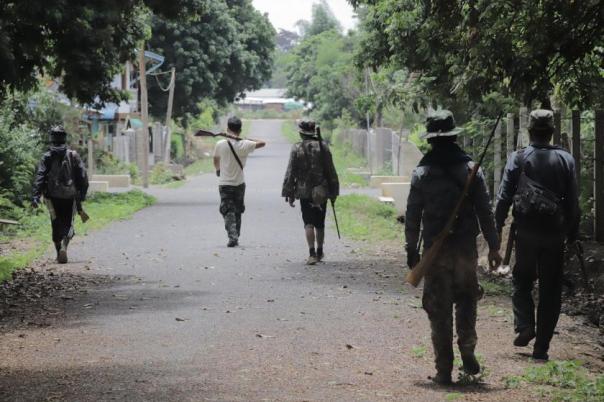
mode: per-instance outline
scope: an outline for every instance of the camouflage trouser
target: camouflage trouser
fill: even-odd
[[[241,216],[245,210],[244,200],[246,184],[245,183],[238,186],[231,186],[225,185],[219,186],[219,191],[221,199],[220,208],[220,212],[224,218],[226,231],[230,240],[238,240],[241,228]]]
[[[455,318],[459,349],[462,356],[473,354],[477,341],[477,336],[475,328],[477,311],[477,302],[482,293],[477,280],[477,252],[475,239],[466,239],[462,241],[452,241],[444,245],[440,255],[434,265],[425,278],[423,297],[423,308],[427,312],[431,326],[431,333],[435,356],[435,362],[437,371],[444,374],[452,372],[454,358],[453,345],[453,305],[455,305]]]

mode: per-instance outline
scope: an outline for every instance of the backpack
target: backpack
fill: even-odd
[[[520,158],[521,170],[516,193],[513,198],[514,212],[514,216],[519,220],[537,225],[542,228],[546,229],[556,229],[564,226],[564,218],[562,210],[562,200],[552,191],[538,182],[528,177],[525,171],[525,166],[526,162],[523,149],[517,154]]]
[[[73,177],[73,170],[72,157],[73,151],[67,150],[64,157],[62,159],[54,158],[51,163],[51,167],[47,177],[47,194],[49,198],[68,199],[76,198],[77,191]]]
[[[313,185],[311,192],[311,196],[312,204],[316,206],[321,206],[326,203],[329,198],[329,187],[326,177],[320,177],[317,183]],[[304,146],[304,142],[301,145],[303,152],[305,158],[308,164],[310,164],[309,156],[308,155],[307,150]],[[322,159],[322,162],[324,162],[324,152],[322,147],[321,140],[319,140],[320,154],[319,154]],[[324,174],[327,172],[323,163]]]

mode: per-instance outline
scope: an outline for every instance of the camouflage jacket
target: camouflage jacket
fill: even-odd
[[[329,147],[323,140],[322,144],[325,160],[322,160],[320,146],[317,140],[306,139],[293,145],[291,149],[289,161],[282,188],[282,196],[291,198],[302,199],[310,199],[312,196],[312,188],[326,182],[330,191],[329,198],[336,198],[339,194],[339,183],[337,174]]]
[[[417,251],[420,234],[420,228],[423,222],[423,237],[425,248],[430,247],[434,239],[443,229],[463,191],[466,180],[474,164],[469,160],[448,165],[420,165],[413,172],[407,206],[405,225],[405,232],[408,251]],[[490,198],[483,172],[479,170],[468,196],[458,216],[451,239],[469,239],[474,240],[481,230],[491,249],[499,249],[499,240],[494,221]]]

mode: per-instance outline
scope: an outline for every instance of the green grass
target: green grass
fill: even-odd
[[[506,386],[509,388],[516,388],[526,384],[532,387],[538,384],[540,392],[546,395],[549,400],[556,402],[595,402],[604,400],[604,375],[593,375],[586,370],[579,361],[552,361],[545,364],[532,366],[526,369],[524,374],[520,376],[510,376],[505,379]]]
[[[421,345],[417,346],[413,346],[411,350],[411,353],[414,358],[420,359],[424,358],[427,352],[427,349],[425,345]]]
[[[341,187],[349,187],[354,186],[359,187],[363,187],[367,186],[368,182],[366,178],[362,176],[349,171],[348,168],[358,168],[363,169],[367,167],[367,162],[364,158],[353,152],[351,148],[342,144],[332,143],[330,147],[334,163],[340,183]],[[300,137],[296,128],[292,121],[284,121],[282,125],[282,134],[289,142],[294,143],[300,141]]]
[[[4,241],[17,240],[27,240],[28,246],[26,250],[0,257],[0,283],[9,278],[14,270],[29,266],[33,261],[43,255],[51,242],[51,236],[50,221],[45,207],[41,207],[39,210],[24,217],[15,231],[8,236],[3,234],[0,240]],[[110,222],[129,218],[137,211],[154,203],[155,199],[139,190],[133,190],[128,192],[116,194],[108,193],[95,193],[84,204],[84,208],[91,218],[85,225],[76,216],[76,233],[80,235],[85,234],[91,230],[102,228]]]
[[[373,242],[377,242],[387,240],[400,240],[402,236],[402,227],[396,221],[396,210],[391,206],[383,204],[374,198],[366,195],[351,194],[339,197],[336,204],[340,228],[343,235],[355,240],[359,240]]]
[[[214,171],[213,161],[211,157],[200,159],[185,167],[184,170],[186,176],[193,176],[208,173]]]
[[[490,279],[492,278],[483,278],[480,280],[480,284],[483,288],[485,295],[492,296],[511,296],[512,292],[512,286],[509,281]]]

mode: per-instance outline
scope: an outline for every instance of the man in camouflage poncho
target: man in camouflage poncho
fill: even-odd
[[[327,208],[327,200],[335,201],[339,193],[339,182],[328,144],[318,138],[314,121],[301,121],[298,126],[302,141],[292,145],[289,162],[283,184],[282,195],[293,208],[296,199],[300,200],[302,214],[309,251],[308,265],[313,265],[322,260],[324,256],[323,250],[325,230],[325,220]]]

